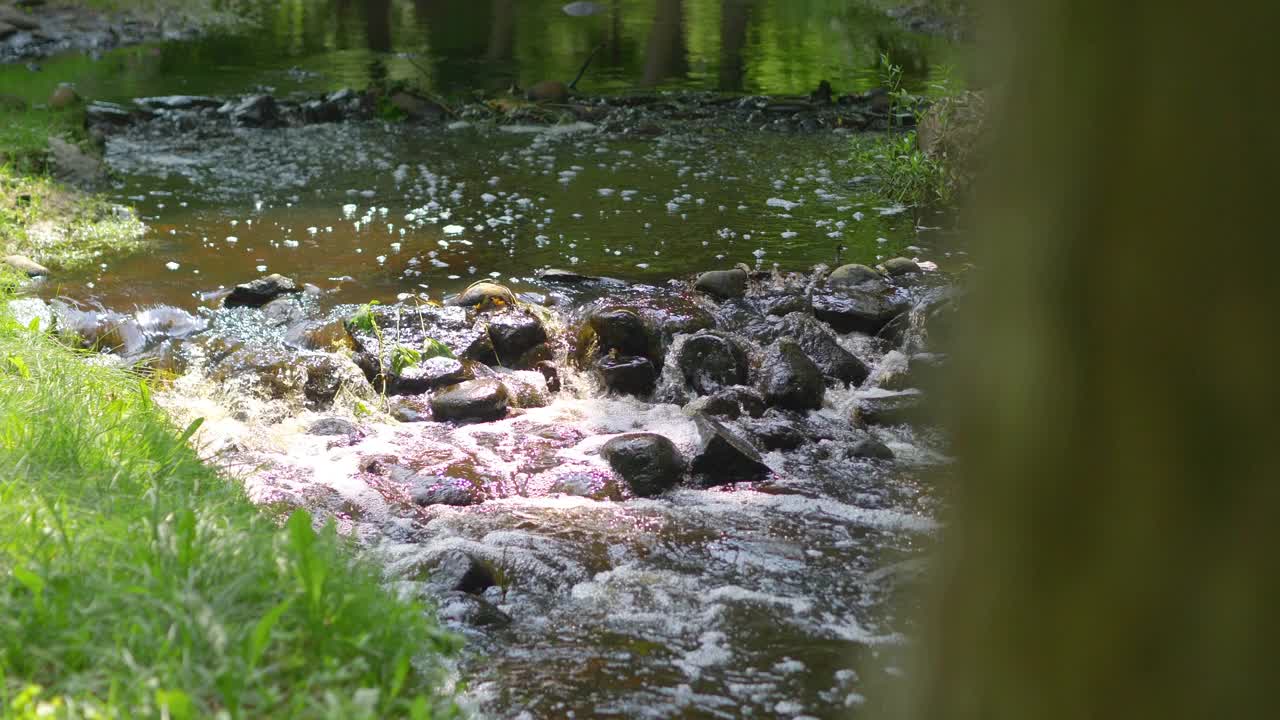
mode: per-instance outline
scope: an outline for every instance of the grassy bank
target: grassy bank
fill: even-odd
[[[425,718],[451,715],[437,658],[453,649],[456,641],[436,628],[425,607],[393,598],[380,585],[376,570],[353,559],[349,544],[329,529],[314,533],[310,518],[299,512],[281,529],[246,500],[239,488],[198,459],[181,435],[152,403],[138,376],[90,362],[46,336],[16,324],[0,291],[0,582],[0,715],[7,717],[170,717]]]

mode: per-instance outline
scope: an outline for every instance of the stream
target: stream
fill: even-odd
[[[870,690],[903,674],[897,658],[909,641],[912,593],[936,527],[937,483],[947,477],[947,441],[919,407],[954,300],[966,255],[940,217],[877,201],[852,158],[850,130],[770,114],[781,96],[804,98],[823,78],[862,99],[881,50],[897,53],[918,89],[961,50],[906,31],[872,5],[819,2],[612,2],[572,16],[557,2],[494,2],[482,18],[448,4],[401,2],[243,3],[258,29],[44,60],[43,81],[74,75],[83,96],[149,112],[104,136],[112,199],[134,208],[148,227],[148,250],[44,282],[35,312],[110,357],[167,377],[163,402],[181,422],[202,417],[201,451],[244,482],[251,498],[277,513],[304,506],[364,543],[399,591],[437,603],[442,620],[467,638],[465,703],[480,717],[839,717],[864,705]],[[578,89],[585,109],[556,121],[495,123],[465,112],[438,122],[386,122],[375,115],[268,127],[230,120],[217,106],[259,92],[294,102],[389,78],[427,78],[431,91],[448,98],[571,74],[598,41],[611,46]],[[664,436],[688,467],[666,492],[646,493],[606,458],[605,443],[631,432]],[[457,355],[401,365],[395,347],[423,347],[430,336]],[[242,302],[243,284],[275,273],[293,282]],[[447,407],[440,399],[457,383],[491,394]],[[831,268],[905,258],[880,272]],[[733,272],[727,291],[699,273]]]

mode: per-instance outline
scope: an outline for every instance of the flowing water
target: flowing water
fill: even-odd
[[[680,406],[690,393],[669,355],[657,393],[647,401],[604,393],[596,377],[572,363],[575,331],[592,302],[683,303],[711,317],[758,361],[764,342],[722,322],[722,309],[684,284],[695,272],[743,263],[758,271],[751,302],[798,291],[815,265],[879,261],[900,254],[959,269],[964,252],[916,212],[878,202],[865,191],[845,134],[779,132],[695,122],[672,124],[654,137],[610,131],[591,123],[505,127],[465,122],[424,126],[374,121],[265,129],[210,123],[145,123],[109,138],[105,158],[117,177],[107,193],[136,208],[149,226],[148,250],[46,283],[39,293],[128,326],[119,350],[134,357],[182,356],[170,401],[178,415],[206,417],[206,445],[264,504],[318,508],[370,545],[401,590],[440,602],[442,615],[469,639],[468,700],[482,717],[834,717],[863,704],[867,690],[902,673],[895,658],[910,630],[901,614],[904,595],[934,528],[933,476],[946,466],[945,441],[934,432],[905,424],[868,427],[850,420],[859,403],[887,394],[875,378],[856,387],[831,386],[822,408],[794,420],[807,442],[763,455],[773,474],[767,482],[679,490],[648,500],[621,493],[598,449],[618,432],[662,433],[690,456],[701,442],[694,421]],[[0,77],[35,97],[69,77],[88,98],[118,101],[168,94],[235,95],[265,88],[279,96],[406,78],[450,99],[552,77],[569,81],[593,46],[606,44],[578,89],[585,94],[722,92],[805,95],[826,78],[844,93],[873,87],[882,51],[906,68],[908,85],[922,89],[962,52],[946,42],[904,32],[878,8],[854,2],[751,0],[574,3],[503,0],[477,2],[237,2],[254,25],[237,33],[44,61],[43,73],[0,66]],[[295,388],[262,394],[263,379],[330,354],[314,342],[299,351],[294,329],[348,316],[363,302],[442,298],[482,279],[495,279],[547,310],[563,390],[500,421],[460,426],[351,416],[352,403],[316,408]],[[285,317],[219,306],[228,288],[267,273],[281,273],[313,287]],[[467,507],[414,504],[406,477],[454,477],[482,491],[485,502]],[[495,583],[477,594],[448,592],[428,572],[461,558],[487,567]],[[876,369],[899,344],[851,333],[838,343]],[[306,433],[310,422],[336,414],[355,420],[360,431],[337,438]],[[538,278],[549,267],[612,280],[571,286]],[[931,302],[947,292],[944,281],[898,289],[909,302]],[[854,449],[870,437],[890,448],[894,460],[868,459]],[[753,420],[731,425],[749,434]]]

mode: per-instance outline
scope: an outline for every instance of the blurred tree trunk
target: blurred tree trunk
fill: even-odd
[[[487,60],[494,62],[510,62],[513,56],[515,33],[515,0],[492,0],[492,21],[487,52]]]
[[[687,71],[687,64],[683,17],[683,0],[655,0],[656,4],[655,14],[649,35],[643,81],[645,85],[655,85],[667,78],[682,75]]]
[[[744,88],[745,65],[742,53],[746,44],[750,10],[754,0],[721,0],[720,41],[719,79],[718,88],[722,91],[740,91]]]
[[[992,172],[981,191],[967,334],[956,352],[953,428],[960,476],[942,552],[938,595],[927,618],[908,711],[894,717],[1000,720],[1111,718],[1249,718],[1273,714],[1280,601],[1280,370],[1280,292],[1274,173],[1280,158],[1273,109],[1274,28],[1280,25],[1280,5],[1047,0],[990,2],[981,17],[996,42],[987,39],[987,64],[1004,74],[994,93]]]

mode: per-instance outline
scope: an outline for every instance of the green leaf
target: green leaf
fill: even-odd
[[[248,664],[251,668],[257,665],[269,644],[272,632],[279,619],[292,605],[293,599],[288,599],[275,606],[262,618],[256,624],[249,638],[249,643],[247,657]]]
[[[187,427],[180,436],[179,441],[180,443],[185,444],[198,430],[202,425],[204,421],[204,418],[195,418]]]
[[[167,716],[173,720],[188,720],[193,717],[193,704],[189,696],[181,690],[158,690],[156,692],[156,702],[162,710],[167,710]]]
[[[423,346],[422,359],[427,359],[437,357],[455,358],[454,354],[448,346],[441,342],[429,337],[424,339]]]

